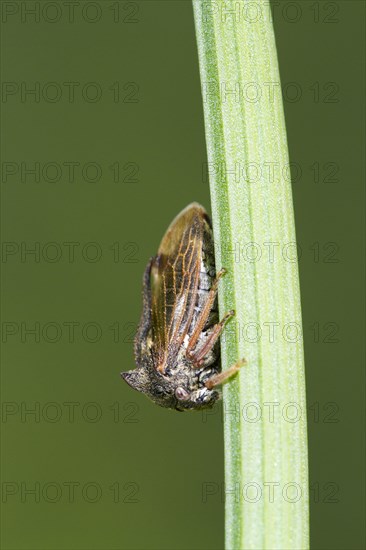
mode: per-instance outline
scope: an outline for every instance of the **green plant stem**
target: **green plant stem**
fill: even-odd
[[[218,2],[193,0],[203,98],[217,267],[225,266],[228,272],[221,285],[219,300],[221,315],[233,307],[236,311],[236,322],[232,322],[222,343],[223,369],[245,356],[249,365],[242,367],[238,377],[224,387],[225,478],[226,498],[226,550],[246,549],[302,549],[308,547],[308,478],[306,413],[301,314],[294,220],[285,125],[275,42],[269,3],[264,0],[253,2]]]

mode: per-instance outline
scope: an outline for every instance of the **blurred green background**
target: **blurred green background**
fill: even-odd
[[[222,549],[224,541],[223,437],[221,405],[209,414],[179,414],[156,407],[121,381],[118,372],[133,368],[132,336],[140,314],[142,272],[149,257],[155,252],[165,228],[179,210],[194,199],[209,208],[209,185],[202,181],[202,167],[206,159],[202,107],[191,1],[106,2],[2,2],[2,224],[4,292],[2,298],[2,549],[8,550]],[[364,520],[363,483],[363,270],[363,137],[364,69],[360,59],[364,44],[364,4],[358,1],[314,2],[280,2],[272,3],[282,82],[286,91],[285,110],[294,181],[293,186],[298,241],[302,251],[300,263],[307,383],[311,496],[311,542],[314,549],[362,549]]]

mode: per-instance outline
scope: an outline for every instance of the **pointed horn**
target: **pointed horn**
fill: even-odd
[[[143,369],[138,368],[136,369],[120,373],[122,378],[124,379],[129,386],[138,391],[143,392],[146,386],[146,377]]]

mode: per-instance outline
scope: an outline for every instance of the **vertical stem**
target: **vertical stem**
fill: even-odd
[[[224,387],[226,508],[226,550],[246,549],[302,549],[308,547],[308,479],[306,413],[301,314],[295,231],[286,134],[276,49],[269,2],[265,0],[253,2],[231,0],[223,2],[193,0],[204,110],[217,267],[227,267],[228,273],[221,286],[219,301],[221,314],[232,308],[236,309],[236,322],[231,336],[222,340],[222,360],[224,369],[243,356],[249,361],[236,380]]]

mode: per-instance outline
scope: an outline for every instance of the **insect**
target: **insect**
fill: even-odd
[[[216,274],[215,268],[213,234],[210,220],[204,208],[197,203],[191,203],[175,218],[164,235],[157,254],[148,261],[143,278],[143,310],[134,343],[136,369],[121,373],[124,380],[133,388],[145,394],[158,405],[180,411],[211,408],[220,396],[216,388],[236,373],[245,361],[239,361],[224,372],[221,371],[219,338],[227,321],[236,314],[231,310],[219,322],[217,296],[219,281],[226,271],[222,269]]]

